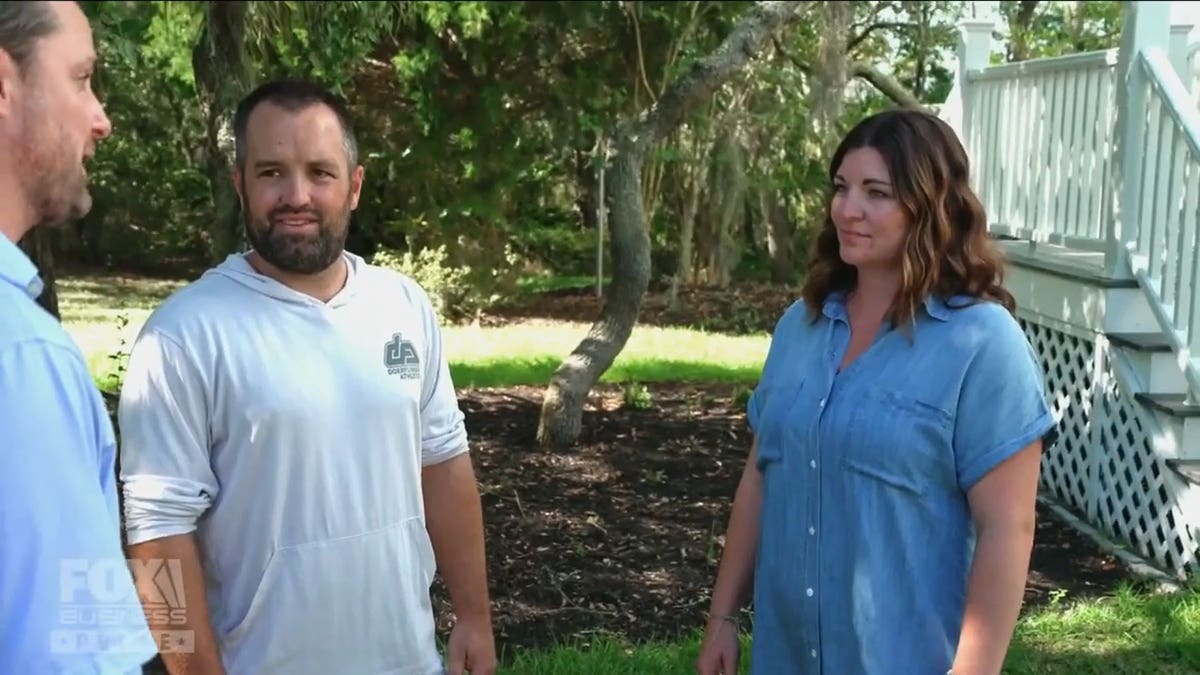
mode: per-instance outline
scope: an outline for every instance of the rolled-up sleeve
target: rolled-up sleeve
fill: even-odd
[[[787,351],[788,347],[797,340],[798,329],[802,327],[805,308],[802,301],[796,301],[786,310],[777,321],[772,331],[768,350],[759,379],[747,401],[747,424],[752,433],[759,433],[761,415],[766,406],[773,383],[780,377],[778,371],[783,352]]]
[[[124,501],[126,537],[129,544],[188,533],[195,529],[197,519],[209,508],[219,489],[211,464],[206,388],[201,374],[183,348],[168,336],[152,330],[141,334],[132,349],[120,396],[118,419],[121,443],[121,478]]]
[[[960,393],[954,433],[954,448],[959,486],[965,492],[996,466],[1040,438],[1047,447],[1057,438],[1056,423],[1046,401],[1042,372],[1036,354],[1015,320],[1001,308],[997,308],[979,328],[983,338],[965,372]]]
[[[0,351],[0,627],[0,673],[135,672],[158,651],[141,614],[111,614],[123,604],[138,600],[121,548],[116,495],[112,478],[114,454],[111,426],[86,366],[78,353],[60,344],[34,339]],[[106,611],[113,616],[105,623],[94,619]],[[104,572],[105,583],[88,582]]]
[[[441,327],[426,294],[422,291],[418,295],[426,343],[423,368],[421,408],[421,453],[423,467],[443,462],[468,451],[468,440],[464,416],[459,405],[444,352]]]

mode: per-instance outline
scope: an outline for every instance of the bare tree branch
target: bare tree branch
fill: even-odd
[[[537,437],[541,446],[564,447],[575,443],[581,431],[583,404],[590,390],[624,347],[634,327],[651,274],[650,243],[642,195],[641,174],[648,150],[675,130],[683,120],[710,99],[715,91],[735,74],[745,68],[771,36],[797,14],[803,2],[758,2],[742,17],[717,50],[699,60],[665,90],[659,100],[630,123],[618,125],[613,139],[615,152],[608,175],[613,279],[609,297],[585,338],[559,366],[545,392]]]
[[[851,67],[852,75],[870,83],[878,90],[898,105],[907,108],[923,110],[928,110],[914,95],[895,79],[887,75],[870,65],[862,62],[854,62]]]
[[[876,68],[864,62],[853,62],[850,67],[852,76],[865,80],[895,103],[903,107],[924,110],[929,110],[918,99],[915,95],[894,78],[880,71]],[[789,61],[797,70],[806,75],[812,75],[812,67],[802,61],[782,45],[778,38],[773,38],[773,44],[778,53]]]
[[[693,63],[692,67],[672,84],[652,107],[642,114],[631,130],[630,137],[640,151],[644,151],[679,125],[683,118],[705,100],[711,97],[715,90],[735,73],[743,69],[757,53],[761,44],[797,12],[803,2],[759,2],[753,7],[721,45],[711,54]]]
[[[883,21],[870,24],[855,36],[848,41],[846,48],[847,53],[851,52],[870,36],[874,31],[888,29],[910,29],[915,27],[915,24],[911,22],[896,22]]]

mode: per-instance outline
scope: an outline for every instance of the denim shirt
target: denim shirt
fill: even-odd
[[[1039,361],[1016,321],[1000,304],[963,298],[928,299],[906,333],[885,323],[872,345],[839,374],[838,367],[849,345],[850,329],[842,292],[829,296],[815,323],[803,302],[794,303],[777,323],[760,383],[749,402],[747,419],[756,436],[758,465],[763,477],[761,532],[755,572],[752,671],[755,675],[942,675],[951,666],[959,637],[975,540],[966,492],[990,470],[1037,439],[1053,442],[1055,422],[1046,403]]]

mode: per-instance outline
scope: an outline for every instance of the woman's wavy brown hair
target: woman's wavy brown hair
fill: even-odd
[[[1015,298],[1003,288],[1004,258],[988,235],[985,209],[969,184],[969,160],[954,131],[936,116],[920,111],[897,109],[874,114],[858,123],[836,149],[829,167],[830,186],[848,152],[867,147],[877,150],[887,166],[894,193],[912,223],[904,245],[901,275],[902,283],[891,309],[892,323],[900,328],[911,324],[924,301],[932,294],[944,300],[959,294],[998,302],[1011,312],[1015,312]],[[814,319],[820,316],[823,304],[830,292],[853,290],[857,276],[856,268],[841,261],[838,239],[830,213],[832,194],[826,200],[825,219],[813,248],[802,296]]]

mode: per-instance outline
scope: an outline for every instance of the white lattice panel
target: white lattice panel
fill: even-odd
[[[1200,572],[1200,543],[1193,534],[1200,523],[1200,513],[1185,513],[1177,502],[1188,486],[1168,468],[1154,450],[1142,416],[1150,416],[1131,395],[1122,392],[1112,368],[1107,347],[1098,348],[1096,343],[1039,324],[1023,321],[1023,328],[1040,357],[1046,377],[1046,391],[1060,425],[1060,440],[1043,455],[1042,486],[1079,516],[1162,569],[1182,578]]]
[[[1140,419],[1141,405],[1131,396],[1124,395],[1111,373],[1111,365],[1106,362],[1106,379],[1108,384],[1100,394],[1097,413],[1103,458],[1099,464],[1097,504],[1100,525],[1120,541],[1128,543],[1142,556],[1177,576],[1191,575],[1200,570],[1193,527],[1200,522],[1200,514],[1182,512],[1176,500],[1188,489],[1186,483],[1170,470],[1153,450],[1151,440]]]
[[[1095,377],[1095,351],[1093,343],[1038,324],[1022,321],[1022,326],[1039,357],[1046,380],[1046,392],[1053,413],[1059,424],[1060,440],[1044,452],[1042,467],[1042,483],[1067,507],[1082,513],[1088,513],[1089,477],[1093,476],[1089,418],[1091,410]]]

